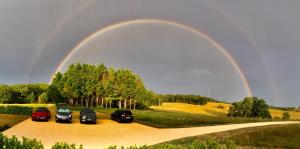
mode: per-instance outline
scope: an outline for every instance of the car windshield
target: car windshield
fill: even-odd
[[[58,112],[61,113],[69,113],[71,111],[68,109],[58,109]]]
[[[38,112],[47,112],[49,110],[46,108],[39,108],[35,111]]]
[[[131,115],[132,115],[131,111],[120,111],[120,114]]]

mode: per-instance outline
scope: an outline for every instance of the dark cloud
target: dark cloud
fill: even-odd
[[[75,45],[94,32],[108,25],[127,20],[146,18],[152,18],[170,20],[184,24],[206,33],[219,43],[224,46],[239,64],[246,76],[255,95],[266,98],[271,104],[280,105],[293,105],[298,104],[297,99],[299,95],[298,90],[300,81],[298,78],[300,71],[298,66],[300,53],[299,46],[300,35],[298,28],[300,24],[299,18],[300,10],[298,1],[273,1],[269,0],[263,1],[203,1],[193,0],[189,1],[175,0],[126,0],[122,1],[112,0],[108,1],[102,0],[97,1],[91,0],[87,1],[81,0],[70,1],[50,0],[43,1],[35,0],[22,1],[12,0],[0,2],[0,83],[47,82],[58,65],[66,55]],[[185,34],[177,30],[170,31],[166,30],[158,32],[162,28],[151,31],[160,35],[167,32],[175,34],[169,41],[164,40],[164,44],[158,44],[160,39],[168,39],[163,37],[151,39],[151,41],[143,41],[143,36],[138,34],[139,39],[141,52],[134,52],[138,49],[127,49],[117,56],[113,51],[105,48],[113,48],[109,46],[125,38],[134,38],[127,34],[117,37],[113,36],[121,33],[110,33],[111,41],[106,40],[105,45],[96,45],[104,48],[105,53],[100,53],[111,57],[105,57],[105,62],[118,66],[128,66],[144,76],[146,83],[154,90],[160,92],[181,92],[206,94],[207,86],[214,86],[211,93],[216,97],[226,99],[234,99],[244,95],[244,88],[229,88],[225,85],[231,81],[236,82],[235,87],[240,85],[239,79],[230,77],[237,74],[233,71],[227,71],[223,68],[230,68],[230,65],[221,66],[226,59],[220,55],[210,55],[210,57],[219,57],[218,61],[212,61],[212,66],[205,63],[205,58],[210,54],[196,48],[207,48],[212,45],[199,38],[198,42],[203,42],[201,46],[196,44],[192,47],[189,41],[178,45],[175,41],[181,41]],[[216,83],[210,80],[219,73],[216,77],[221,81]],[[73,58],[87,60],[83,54]],[[162,81],[155,75],[155,71],[160,72]],[[181,52],[186,47],[189,47],[188,52]],[[173,68],[169,72],[165,72],[168,67]],[[119,54],[120,47],[115,47]],[[154,72],[145,69],[150,67]],[[175,70],[183,70],[177,74]],[[197,54],[204,59],[198,59]],[[157,49],[166,49],[163,52]],[[103,39],[96,38],[99,42]]]

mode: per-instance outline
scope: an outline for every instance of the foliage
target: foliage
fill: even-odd
[[[285,120],[289,120],[290,119],[290,115],[289,112],[284,112],[282,116],[282,119]]]
[[[243,101],[239,102],[236,102],[232,104],[233,106],[231,107],[229,112],[229,116],[236,117],[246,117],[265,118],[271,118],[271,116],[268,110],[269,107],[263,99],[259,99],[256,97],[245,97]]]
[[[0,148],[11,149],[44,149],[44,148],[41,142],[36,140],[37,139],[31,139],[23,137],[21,141],[15,136],[12,136],[11,138],[4,136],[1,132],[0,134]]]
[[[0,126],[0,132],[2,132],[12,127],[8,126],[10,125],[4,124],[6,125]]]
[[[75,144],[68,144],[63,142],[59,142],[55,144],[52,146],[52,149],[83,149],[83,146],[81,145],[80,144],[78,148]]]
[[[45,92],[41,94],[38,98],[38,102],[39,104],[46,103],[47,103],[48,100],[47,93]]]
[[[159,95],[159,99],[160,98],[162,102],[176,102],[192,104],[200,105],[204,105],[208,102],[212,102],[217,100],[208,97],[204,97],[199,95],[193,95],[177,94],[168,94],[166,95]]]
[[[46,84],[18,84],[16,85],[0,85],[0,103],[32,103],[37,102],[39,96],[47,91],[48,85]]]
[[[54,99],[57,104],[57,100],[61,100],[58,102],[63,102],[68,103],[71,105],[80,106],[78,105],[89,107],[101,106],[106,108],[111,107],[127,108],[131,109],[147,107],[150,102],[154,100],[154,94],[150,91],[145,88],[143,83],[139,76],[135,74],[131,71],[126,69],[120,69],[108,68],[103,64],[98,65],[82,64],[79,63],[70,65],[65,73],[60,73],[56,74],[49,88],[48,93],[48,99]]]
[[[0,113],[7,114],[11,114],[26,115],[31,115],[33,109],[32,107],[22,106],[11,106],[7,105],[9,106],[0,106]]]

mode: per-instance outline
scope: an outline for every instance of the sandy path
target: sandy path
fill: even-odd
[[[70,143],[83,144],[86,149],[102,148],[111,145],[125,146],[132,145],[146,145],[144,144],[150,145],[159,143],[175,139],[192,136],[200,135],[210,133],[236,129],[241,128],[258,126],[262,126],[274,124],[279,124],[294,123],[296,122],[266,122],[256,123],[240,124],[236,124],[217,126],[196,127],[192,128],[163,129],[159,129],[150,127],[136,123],[126,124],[120,124],[110,120],[105,119],[103,120],[99,120],[97,125],[86,125],[80,124],[78,120],[74,120],[73,124],[67,124],[55,123],[54,119],[47,122],[34,122],[29,119],[22,122],[10,129],[5,131],[4,134],[9,136],[14,135],[19,137],[24,136],[31,138],[37,138],[42,141],[46,149],[50,148],[56,142],[66,142]]]

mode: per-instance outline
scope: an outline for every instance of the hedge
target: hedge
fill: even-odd
[[[0,113],[5,114],[10,114],[25,115],[31,115],[31,114],[33,110],[33,108],[32,107],[18,106],[0,106]]]

